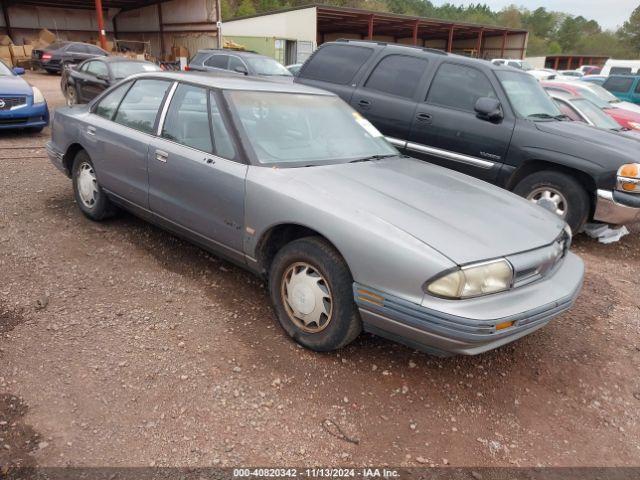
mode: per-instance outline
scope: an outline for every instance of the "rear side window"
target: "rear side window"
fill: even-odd
[[[486,75],[477,69],[461,65],[444,63],[439,68],[428,92],[427,102],[432,104],[464,110],[472,112],[478,99],[482,97],[489,97],[496,98],[495,92]]]
[[[182,84],[180,84],[174,93],[162,130],[162,137],[193,148],[207,152],[212,152],[212,143],[207,106],[207,90],[203,88]]]
[[[126,94],[119,107],[114,120],[115,122],[146,133],[153,133],[153,129],[158,111],[166,92],[170,85],[170,82],[161,80],[149,79],[143,79],[137,81]]]
[[[227,69],[228,65],[228,56],[224,55],[213,55],[207,59],[204,63],[205,66],[223,69]]]
[[[235,158],[236,154],[233,140],[219,109],[219,103],[214,92],[210,92],[210,111],[214,145],[214,153],[222,158],[233,159]]]
[[[399,55],[389,55],[381,60],[377,65],[369,77],[365,85],[366,88],[406,98],[413,98],[422,76],[428,65],[428,60],[414,57]]]
[[[633,83],[634,79],[632,78],[627,78],[620,77],[616,78],[611,78],[607,79],[603,85],[607,90],[614,92],[626,93],[631,87]]]
[[[639,81],[636,86],[634,91],[635,91],[636,94],[640,93],[640,81]]]
[[[89,53],[88,49],[85,45],[81,44],[71,44],[67,49],[68,52],[77,53]]]
[[[332,44],[320,48],[316,52],[305,65],[300,76],[309,79],[323,81],[336,84],[346,84],[352,81],[355,75],[365,62],[371,57],[373,50],[369,48],[356,46],[338,45]]]
[[[116,88],[99,101],[94,111],[95,114],[109,120],[112,119],[123,97],[132,83],[128,82]]]

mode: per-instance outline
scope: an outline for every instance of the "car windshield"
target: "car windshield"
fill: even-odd
[[[226,94],[240,129],[250,144],[259,162],[265,165],[296,166],[305,166],[340,163],[378,158],[398,155],[397,150],[389,144],[378,130],[358,113],[353,110],[339,98],[334,96],[268,92],[233,91]]]
[[[519,116],[535,120],[540,119],[553,119],[561,115],[561,113],[550,97],[544,90],[536,78],[530,75],[511,71],[497,71],[496,74],[513,108]]]
[[[115,62],[111,63],[111,68],[115,79],[122,79],[134,74],[146,72],[160,71],[160,68],[155,64],[148,62],[126,61],[122,61],[120,62]]]
[[[0,76],[12,76],[14,75],[12,70],[1,61],[0,62]]]
[[[283,66],[275,60],[269,58],[251,57],[246,57],[245,59],[250,65],[256,73],[257,75],[272,76],[292,76],[290,72]]]
[[[605,113],[604,113],[600,107],[585,98],[577,98],[570,101],[575,107],[579,110],[597,127],[605,129],[619,129],[622,127]]]

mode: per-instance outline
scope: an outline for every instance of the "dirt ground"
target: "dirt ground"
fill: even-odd
[[[40,134],[0,134],[0,464],[52,466],[238,466],[388,465],[519,466],[640,466],[640,229],[613,245],[602,245],[582,235],[575,239],[573,250],[586,261],[586,283],[575,307],[546,327],[520,341],[484,355],[439,359],[367,334],[339,353],[317,354],[299,348],[283,334],[271,311],[263,282],[249,274],[127,214],[99,225],[84,218],[74,204],[70,182],[49,164],[43,148],[49,129]],[[29,72],[27,78],[42,89],[52,108],[63,104],[58,77]]]

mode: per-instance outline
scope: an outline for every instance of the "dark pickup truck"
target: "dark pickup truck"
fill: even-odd
[[[560,215],[577,233],[588,219],[613,224],[624,224],[640,220],[640,166],[638,158],[640,142],[616,133],[601,130],[576,122],[567,121],[535,78],[526,73],[480,60],[450,54],[434,49],[367,41],[343,40],[323,44],[305,63],[294,81],[334,92],[364,115],[398,148],[409,155],[474,176],[512,191]]]

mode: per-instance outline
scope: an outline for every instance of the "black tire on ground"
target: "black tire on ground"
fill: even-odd
[[[80,171],[87,168],[94,172],[93,165],[89,156],[83,149],[76,154],[73,165],[72,172],[73,189],[76,202],[83,214],[92,220],[97,221],[101,221],[114,215],[116,210],[96,180],[94,181],[95,189],[94,201],[89,204],[85,203],[81,197],[78,179],[79,179]]]
[[[578,233],[582,228],[588,219],[590,212],[590,202],[588,193],[581,183],[566,173],[550,170],[544,170],[530,174],[518,183],[514,189],[514,193],[526,198],[537,189],[545,187],[549,187],[559,192],[565,197],[567,202],[565,220],[569,225],[574,233]]]
[[[45,69],[45,71],[49,74],[56,74],[57,72],[56,70],[50,69]]]
[[[29,132],[37,134],[38,133],[42,132],[42,131],[45,127],[43,126],[41,127],[33,127],[29,128]]]
[[[329,351],[343,347],[355,339],[362,331],[362,324],[358,310],[354,302],[352,289],[353,279],[345,261],[335,249],[320,237],[306,237],[294,241],[283,247],[274,258],[269,273],[269,289],[272,303],[281,326],[294,340],[303,346],[316,351]],[[290,309],[285,303],[283,292],[283,278],[294,264],[301,262],[308,264],[324,278],[331,295],[331,313],[324,329],[314,333],[303,330],[291,317]]]

